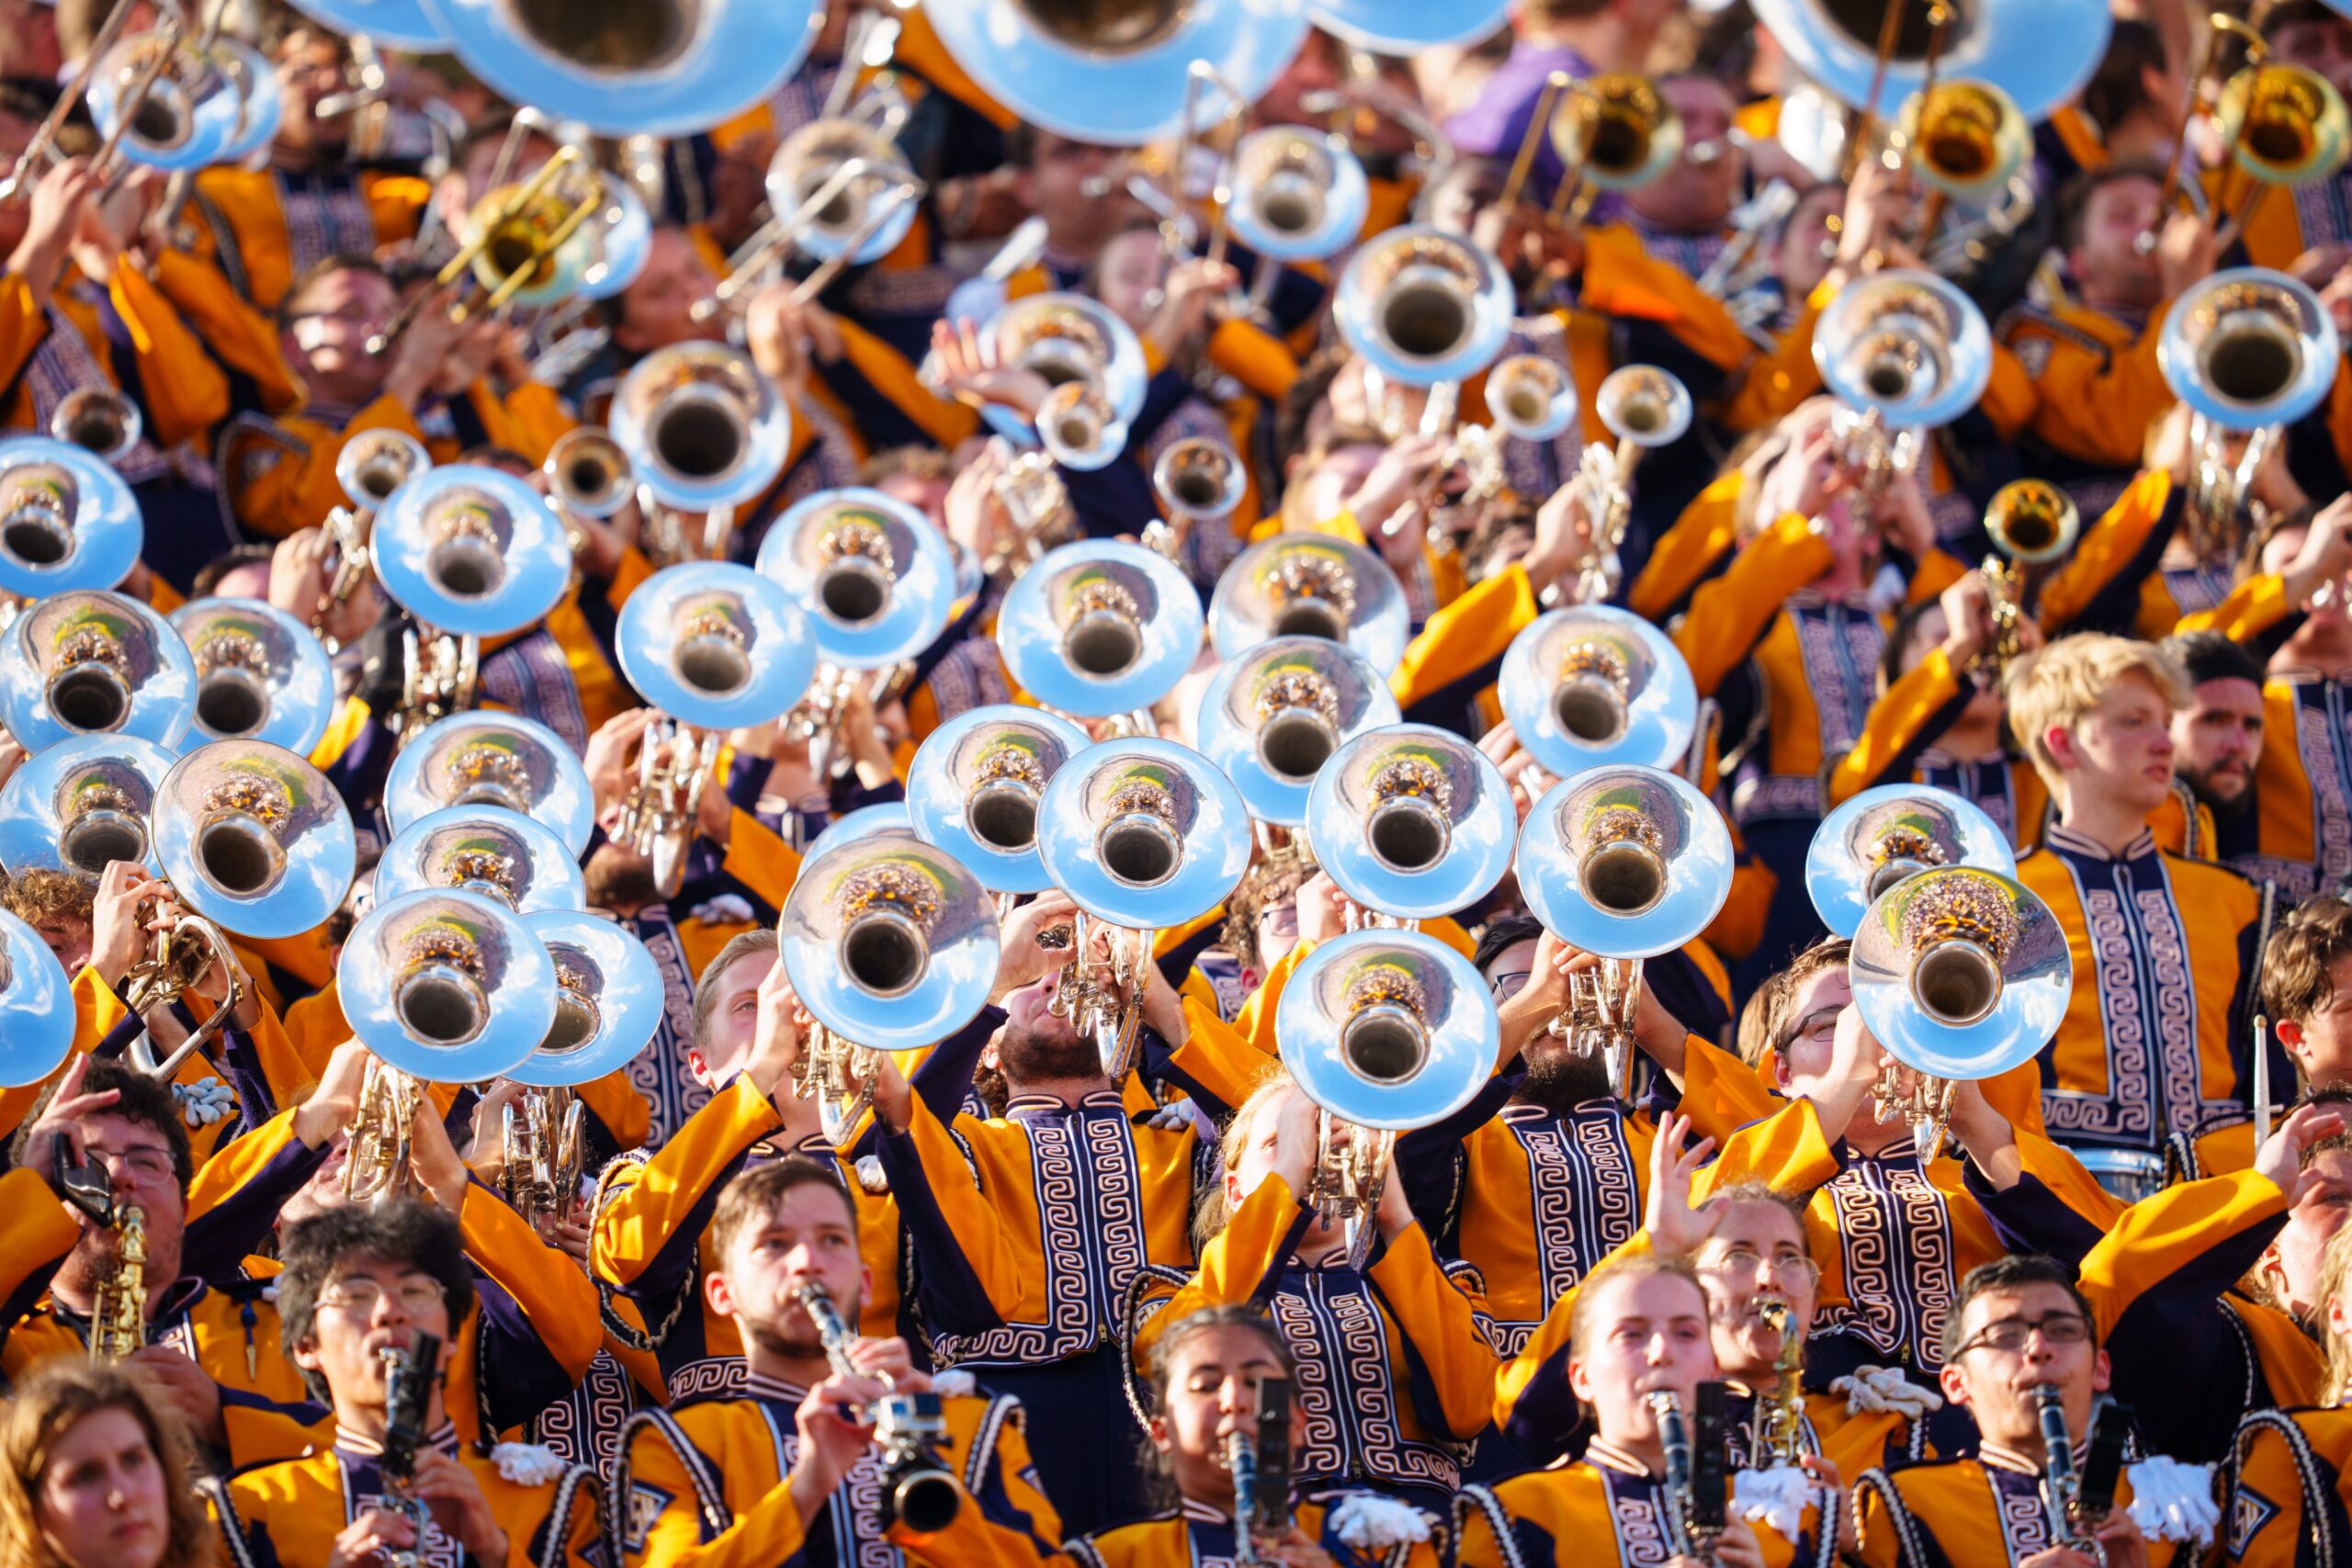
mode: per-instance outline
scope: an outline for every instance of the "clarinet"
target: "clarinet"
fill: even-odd
[[[810,1280],[796,1288],[796,1297],[816,1328],[826,1358],[835,1375],[848,1377],[860,1375],[849,1354],[856,1336],[843,1319],[824,1287]]]
[[[1255,1442],[1251,1433],[1238,1429],[1227,1434],[1224,1441],[1224,1461],[1234,1485],[1235,1562],[1257,1568],[1264,1562],[1254,1542],[1254,1529],[1261,1504]]]
[[[2077,1471],[2061,1390],[2054,1383],[2036,1385],[2034,1397],[2044,1449],[2041,1494],[2053,1544],[2098,1557],[2098,1546],[2086,1526],[2081,1473]]]
[[[880,1524],[886,1532],[894,1522],[903,1522],[919,1534],[935,1534],[950,1526],[959,1512],[963,1493],[954,1475],[933,1458],[930,1446],[946,1436],[941,1398],[935,1393],[891,1393],[857,1409],[854,1416],[874,1425],[874,1442],[881,1453]],[[794,1294],[815,1325],[829,1364],[837,1376],[861,1376],[849,1353],[857,1337],[822,1286],[811,1280],[797,1287]]]
[[[1646,1395],[1665,1456],[1664,1495],[1668,1530],[1674,1551],[1702,1562],[1711,1561],[1713,1540],[1721,1528],[1709,1529],[1698,1490],[1697,1462],[1690,1428],[1678,1394],[1662,1389]],[[1720,1477],[1721,1466],[1713,1467]]]
[[[429,1527],[427,1509],[411,1494],[415,1459],[424,1443],[431,1392],[436,1382],[441,1343],[436,1336],[418,1333],[407,1349],[388,1346],[379,1353],[384,1364],[387,1396],[387,1424],[379,1466],[387,1489],[386,1506],[407,1518],[414,1530],[413,1546],[387,1555],[388,1568],[416,1568],[422,1561]]]

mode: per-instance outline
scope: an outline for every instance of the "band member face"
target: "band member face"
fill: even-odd
[[[2197,683],[2190,706],[2171,716],[2177,771],[2205,803],[2224,813],[2248,803],[2263,743],[2265,707],[2261,687],[2250,680],[2228,676]]]
[[[93,949],[93,933],[88,921],[70,916],[61,916],[36,926],[37,932],[70,975],[77,974],[82,966],[87,964]]]
[[[1230,1503],[1234,1483],[1225,1460],[1226,1440],[1235,1432],[1254,1433],[1261,1384],[1289,1376],[1262,1332],[1237,1325],[1221,1325],[1186,1334],[1171,1354],[1163,1407],[1150,1421],[1150,1441],[1168,1460],[1182,1495],[1211,1503]],[[1304,1421],[1294,1404],[1292,1424],[1294,1442],[1300,1438]]]
[[[2045,739],[2064,773],[2069,800],[2098,798],[2150,813],[2165,799],[2175,769],[2170,710],[2165,697],[2146,677],[2133,671],[2121,677],[2102,694],[2098,705],[2070,728],[2052,727]]]
[[[2093,1397],[2109,1387],[2107,1353],[2092,1343],[2092,1326],[2074,1296],[2059,1284],[2037,1281],[1978,1294],[1963,1309],[1963,1350],[1939,1374],[1946,1397],[1972,1411],[1986,1441],[2030,1450],[2041,1434],[2034,1389],[2048,1383],[2060,1387],[2070,1431],[2079,1437],[2087,1432]]]
[[[315,112],[322,100],[345,93],[350,85],[345,74],[344,47],[330,34],[300,28],[287,36],[277,51],[276,69],[283,107],[278,143],[298,152],[343,147],[348,140],[354,117],[345,114],[322,118]]]
[[[2352,1149],[2328,1147],[2312,1157],[2304,1168],[2302,1184],[2294,1195],[2288,1223],[2266,1250],[2257,1267],[2293,1313],[2306,1318],[2320,1307],[2319,1288],[2324,1248],[2352,1213]]]
[[[1104,305],[1130,326],[1140,331],[1149,324],[1155,312],[1166,268],[1161,241],[1156,231],[1134,230],[1116,235],[1105,244],[1097,260],[1094,291]]]
[[[1126,158],[1118,149],[1080,142],[1041,131],[1036,134],[1033,164],[1016,178],[1016,194],[1023,206],[1045,220],[1057,244],[1091,251],[1145,210],[1125,187],[1124,175]]]
[[[1618,1444],[1656,1442],[1658,1435],[1656,1419],[1645,1400],[1652,1392],[1673,1392],[1689,1409],[1698,1383],[1716,1376],[1704,1294],[1687,1279],[1672,1274],[1647,1274],[1602,1280],[1601,1298],[1586,1308],[1592,1314],[1590,1343],[1571,1353],[1569,1374],[1571,1391],[1593,1414],[1600,1438]]]
[[[2341,92],[2352,92],[2352,25],[2333,17],[2291,21],[2269,29],[2269,40],[2275,56],[2280,62],[2301,65],[2324,77]]]
[[[1840,1017],[1851,1008],[1852,996],[1847,965],[1838,963],[1809,976],[1798,989],[1792,1008],[1792,1032],[1774,1055],[1772,1067],[1776,1087],[1790,1097],[1814,1098],[1831,1086],[1827,1077],[1836,1058],[1836,1041]]]
[[[1837,238],[1831,224],[1841,217],[1845,197],[1844,186],[1833,183],[1814,186],[1801,197],[1784,228],[1778,250],[1776,271],[1789,303],[1801,304],[1826,275],[1836,252]]]
[[[36,1521],[48,1559],[67,1568],[154,1568],[169,1544],[169,1481],[141,1422],[129,1409],[103,1406],[82,1416],[55,1439],[45,1465],[31,1488]]]
[[[2159,223],[2161,187],[2154,178],[2124,177],[2101,183],[2086,198],[2080,239],[2067,257],[2069,267],[2087,299],[2094,303],[2152,306],[2162,299],[2162,277],[2154,253],[2141,250],[2141,236]]]
[[[729,1241],[721,1268],[705,1280],[709,1305],[722,1315],[734,1317],[747,1340],[774,1354],[801,1358],[821,1354],[822,1346],[816,1325],[797,1296],[803,1285],[820,1286],[845,1321],[854,1325],[871,1280],[860,1256],[855,1214],[847,1194],[827,1181],[807,1180],[786,1189],[765,1216],[745,1223]]]
[[[433,1335],[441,1341],[444,1364],[451,1351],[451,1322],[442,1283],[413,1262],[352,1255],[336,1261],[319,1295],[312,1334],[294,1346],[296,1365],[319,1373],[327,1381],[335,1406],[381,1414],[388,1401],[383,1351],[413,1349],[417,1335]]]
[[[81,1127],[85,1158],[105,1169],[119,1201],[141,1209],[144,1220],[146,1257],[144,1278],[153,1293],[179,1276],[186,1202],[174,1168],[171,1145],[161,1132],[144,1122],[102,1111],[86,1119]],[[119,1252],[119,1235],[110,1226],[88,1224],[58,1272],[59,1281],[76,1296],[85,1295],[114,1270]]]
[[[710,982],[718,994],[708,1016],[706,1034],[687,1049],[687,1066],[697,1081],[715,1090],[726,1084],[739,1072],[753,1046],[759,1018],[759,987],[779,960],[774,951],[754,951],[742,953]]]
[[[1303,1093],[1290,1088],[1255,1102],[1245,1136],[1225,1176],[1227,1204],[1237,1208],[1271,1176],[1280,1174],[1293,1185],[1294,1196],[1304,1196],[1297,1189],[1301,1167],[1312,1169],[1311,1157],[1303,1158],[1300,1150],[1311,1156],[1321,1122],[1317,1106]],[[1340,1225],[1318,1216],[1303,1234],[1302,1245],[1331,1245],[1340,1238]]]
[[[1283,502],[1285,519],[1302,529],[1337,517],[1376,465],[1385,448],[1368,444],[1350,444],[1334,447],[1310,468],[1302,464],[1294,472]],[[1359,412],[1363,411],[1363,399],[1358,396]]]
[[[695,305],[715,292],[716,279],[684,231],[673,227],[656,227],[644,270],[621,295],[622,317],[614,330],[614,342],[628,354],[642,355],[684,343],[716,340],[723,334],[724,316],[717,316],[706,322],[694,319]]]
[[[1709,77],[1689,75],[1670,77],[1660,84],[1660,95],[1683,121],[1684,153],[1657,178],[1626,195],[1627,205],[1641,215],[1673,231],[1694,232],[1718,228],[1727,220],[1744,173],[1745,157],[1727,141],[1736,106],[1725,84]]]
[[[322,400],[356,407],[372,400],[381,389],[392,361],[390,355],[369,355],[366,346],[373,335],[390,325],[400,305],[397,291],[387,278],[373,270],[352,269],[331,271],[310,284],[288,314],[288,328],[283,335],[284,351],[315,395]]]
[[[1754,1382],[1769,1378],[1783,1345],[1783,1332],[1768,1325],[1761,1309],[1767,1302],[1784,1303],[1790,1311],[1786,1332],[1801,1343],[1814,1312],[1818,1272],[1795,1216],[1777,1203],[1745,1200],[1724,1204],[1713,1234],[1693,1258],[1708,1298],[1714,1358],[1723,1373]]]
[[[2328,965],[2330,995],[2310,1018],[2278,1021],[2275,1030],[2281,1044],[2295,1061],[2303,1083],[2316,1088],[2352,1081],[2352,953]]]

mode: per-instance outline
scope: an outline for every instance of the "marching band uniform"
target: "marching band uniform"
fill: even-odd
[[[1073,1568],[1183,1568],[1235,1561],[1236,1526],[1232,1517],[1200,1501],[1184,1497],[1178,1506],[1149,1518],[1076,1538],[1064,1545],[1063,1553]],[[1437,1546],[1431,1541],[1408,1541],[1384,1549],[1354,1544],[1341,1533],[1347,1527],[1349,1499],[1364,1494],[1339,1493],[1294,1502],[1292,1516],[1297,1529],[1338,1562],[1351,1568],[1434,1568],[1440,1559]],[[925,1555],[940,1568],[965,1568],[961,1562]]]
[[[190,209],[197,219],[195,253],[212,260],[256,308],[275,311],[294,280],[322,261],[341,254],[373,258],[386,247],[413,238],[432,191],[429,183],[413,175],[334,166],[306,173],[274,168],[255,170],[216,165],[199,173]]]
[[[2352,874],[2352,812],[2347,812],[2346,795],[2352,788],[2352,695],[2344,681],[2309,670],[2282,670],[2272,672],[2265,684],[2265,742],[2256,766],[2255,842],[2251,852],[2231,863],[2249,876],[2276,884],[2281,896],[2291,903],[2342,886]]]
[[[1307,1432],[1293,1454],[1293,1478],[1305,1489],[1369,1488],[1428,1508],[1441,1507],[1457,1484],[1465,1450],[1487,1422],[1497,1361],[1475,1274],[1466,1265],[1442,1265],[1419,1225],[1384,1247],[1361,1272],[1340,1255],[1315,1264],[1297,1260],[1293,1252],[1316,1213],[1279,1176],[1270,1176],[1236,1209],[1223,1232],[1204,1248],[1197,1275],[1156,1271],[1140,1283],[1131,1345],[1140,1365],[1165,1327],[1204,1307],[1247,1301],[1269,1311],[1298,1359],[1295,1382]]]
[[[2126,476],[2138,468],[2149,428],[2175,400],[2156,359],[2166,314],[2161,306],[2141,321],[2120,310],[2024,304],[2002,321],[2000,336],[2032,377],[2038,392],[2030,434],[2037,442],[2091,474],[2102,471]]]
[[[337,1535],[362,1512],[383,1504],[386,1493],[381,1444],[338,1427],[330,1449],[251,1471],[205,1487],[230,1568],[326,1568]],[[509,1543],[508,1568],[589,1568],[598,1561],[598,1483],[593,1472],[562,1464],[544,1450],[508,1444],[485,1455],[460,1445],[455,1427],[446,1424],[428,1444],[471,1471]],[[474,1561],[440,1532],[429,1517],[417,1546],[421,1562]]]
[[[1947,654],[1936,648],[1875,699],[1854,746],[1827,772],[1825,803],[1832,808],[1866,788],[1901,781],[1951,792],[1984,810],[2018,850],[2038,843],[2050,803],[2047,789],[2031,765],[2006,747],[1996,756],[1960,759],[1936,747],[1935,740],[1958,719],[1977,691],[1975,677],[1954,670]]]
[[[2167,1161],[2191,1175],[2242,1168],[2253,1156],[2249,1138],[2218,1141],[2216,1134],[2248,1122],[2248,1039],[2264,902],[2261,893],[2235,871],[2165,853],[2146,831],[2120,855],[2061,824],[2052,824],[2040,847],[2018,860],[2018,879],[2048,904],[2066,934],[2076,981],[2057,1035],[2044,1052],[2042,1116],[2052,1135],[2069,1145],[2129,1152],[2159,1175]],[[2283,1053],[2275,1053],[2274,1081],[2293,1081]]]
[[[2352,1420],[2344,1407],[2259,1410],[2247,1415],[2236,1436],[2227,1472],[2221,1561],[2240,1568],[2312,1568],[2333,1561],[2352,1534],[2346,1515],[2344,1473],[2352,1451]]]
[[[2040,1489],[2041,1470],[2019,1453],[1987,1442],[1972,1457],[1927,1461],[1894,1471],[1873,1469],[1859,1478],[1854,1495],[1859,1561],[1869,1568],[1955,1568],[1984,1562],[2017,1562],[2057,1545]],[[2177,1551],[2171,1541],[2151,1539],[2146,1545],[2152,1568],[2168,1568]],[[2134,1488],[2128,1470],[2117,1485],[2116,1506],[2127,1506]],[[2078,1447],[2075,1461],[2079,1470],[2087,1450]]]
[[[1662,1477],[1651,1475],[1640,1459],[1596,1438],[1582,1461],[1487,1485],[1465,1486],[1454,1502],[1455,1562],[1463,1568],[1557,1568],[1564,1562],[1662,1564],[1681,1550],[1673,1534],[1674,1504]],[[1791,1543],[1760,1523],[1754,1526],[1769,1568],[1827,1561],[1817,1540]]]
[[[804,1528],[786,1481],[799,1447],[795,1417],[808,1390],[768,1378],[748,1375],[739,1397],[704,1396],[639,1413],[625,1430],[613,1491],[613,1532],[624,1568],[812,1568],[821,1564],[898,1564],[921,1556],[902,1524],[884,1534],[876,1512],[882,1481],[882,1462],[869,1447],[815,1519]],[[945,1433],[933,1450],[977,1506],[957,1513],[975,1513],[1027,1545],[1029,1560],[1048,1556],[1060,1527],[1054,1507],[1038,1487],[1020,1402],[1001,1395],[943,1395]]]

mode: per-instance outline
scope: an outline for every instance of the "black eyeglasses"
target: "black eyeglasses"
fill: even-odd
[[[2091,1332],[2089,1320],[2078,1314],[2056,1314],[2035,1320],[2010,1318],[1989,1324],[1958,1348],[1962,1356],[1977,1348],[1989,1348],[2007,1354],[2025,1350],[2031,1337],[2037,1331],[2051,1347],[2075,1346],[2087,1342]]]

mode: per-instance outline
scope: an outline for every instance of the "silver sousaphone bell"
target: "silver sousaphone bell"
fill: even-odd
[[[162,747],[127,735],[96,735],[73,738],[43,750],[18,767],[0,791],[0,865],[14,876],[37,869],[70,871],[96,880],[116,861],[144,864],[152,875],[161,875],[148,826],[158,791],[176,759]]]
[[[1679,948],[1703,932],[1728,897],[1733,869],[1731,830],[1713,803],[1687,781],[1656,767],[1623,765],[1587,771],[1555,786],[1538,801],[1520,831],[1518,883],[1532,913],[1562,942],[1605,960],[1571,987],[1570,1002],[1552,1028],[1587,1055],[1601,1053],[1621,1096],[1629,1091],[1643,960]]]
[[[635,690],[665,716],[648,728],[639,749],[639,777],[624,804],[624,820],[616,837],[650,859],[655,883],[667,896],[677,891],[695,834],[696,807],[726,732],[779,719],[801,699],[815,671],[818,651],[806,617],[781,586],[748,568],[723,562],[700,562],[663,568],[632,592],[619,618],[614,641],[624,674]]]
[[[1077,956],[1059,983],[1053,1009],[1095,1040],[1105,1072],[1116,1080],[1130,1067],[1140,1030],[1139,998],[1143,966],[1153,962],[1153,935],[1197,918],[1229,896],[1249,866],[1253,848],[1247,809],[1233,784],[1200,752],[1155,738],[1102,741],[1066,761],[1046,784],[1037,846],[1046,872],[1080,909],[1072,939]],[[1107,929],[1112,955],[1099,963],[1092,953],[1089,920]]]
[[[30,753],[82,733],[129,735],[175,750],[192,722],[197,671],[187,647],[169,624],[144,604],[109,592],[78,591],[49,595],[20,615],[0,637],[0,711],[9,733]]]
[[[1116,541],[1084,541],[1056,547],[1012,583],[999,613],[997,638],[1007,670],[1023,690],[1048,707],[1080,717],[1136,714],[1165,697],[1190,669],[1199,649],[1203,620],[1197,592],[1180,570],[1157,552]]]
[[[1394,670],[1400,663],[1409,635],[1408,608],[1394,571],[1373,550],[1328,536],[1288,532],[1246,548],[1221,574],[1209,610],[1209,632],[1220,659],[1232,660],[1272,637],[1316,637],[1345,644],[1378,670]]]
[[[181,605],[169,618],[195,660],[198,675],[193,740],[260,739],[307,756],[323,739],[337,705],[333,667],[315,634],[286,613],[256,599],[205,598]]]
[[[1370,1257],[1388,1156],[1397,1133],[1434,1124],[1467,1106],[1496,1068],[1500,1032],[1495,1003],[1476,969],[1444,943],[1417,932],[1369,930],[1351,932],[1322,944],[1300,963],[1283,989],[1275,1013],[1279,1055],[1304,1094],[1319,1108],[1316,1146],[1319,1155],[1304,1201],[1340,1225],[1349,1260],[1361,1269]]]
[[[1838,807],[1823,820],[1809,847],[1805,865],[1806,889],[1816,911],[1833,934],[1851,939],[1871,905],[1903,880],[1940,866],[1967,865],[2014,876],[2017,860],[2005,834],[1980,807],[1952,793],[1923,785],[1892,784],[1865,789]]]
[[[820,1027],[801,1056],[800,1093],[818,1099],[826,1135],[838,1147],[847,1146],[873,1097],[876,1067],[869,1052],[918,1050],[940,1043],[968,1022],[986,1003],[999,970],[1000,934],[992,900],[978,879],[946,852],[908,832],[885,830],[839,844],[806,863],[781,914],[781,959],[800,1002]]]
[[[394,759],[384,790],[384,810],[395,835],[425,816],[449,807],[496,806],[532,818],[553,832],[575,860],[587,851],[594,824],[593,794],[579,756],[550,729],[534,720],[505,713],[476,712],[449,716],[428,728]]]
[[[70,983],[62,964],[40,934],[17,916],[0,910],[0,1088],[21,1089],[42,1083],[62,1066],[73,1052],[77,1013]]]
[[[1987,1080],[2032,1060],[2057,1032],[2072,995],[2073,971],[2066,933],[2046,903],[2011,875],[1973,866],[1941,866],[1902,880],[1871,903],[1854,935],[1849,968],[1854,1001],[1871,1032],[1905,1073],[1890,1072],[1874,1091],[1880,1121],[1911,1121],[1922,1162],[1935,1158],[1948,1126],[1955,1082]]]
[[[1323,767],[1342,745],[1365,731],[1398,724],[1401,715],[1385,682],[1370,662],[1341,644],[1317,637],[1276,637],[1223,663],[1203,693],[1193,729],[1204,753],[1233,781],[1256,821],[1284,827],[1302,827],[1307,819],[1309,791]]]
[[[1546,613],[1514,637],[1501,665],[1498,690],[1504,716],[1521,746],[1555,778],[1570,777],[1589,768],[1630,763],[1669,768],[1689,751],[1697,721],[1700,702],[1688,665],[1668,637],[1642,617],[1607,605],[1585,605]]]
[[[912,831],[956,859],[987,888],[1000,895],[1037,894],[1053,885],[1036,848],[1045,791],[1059,767],[1091,743],[1077,726],[1038,708],[995,704],[962,713],[935,728],[919,747],[908,773],[906,804]]]
[[[1494,763],[1469,742],[1447,730],[1425,725],[1399,724],[1363,732],[1340,748],[1316,776],[1308,799],[1306,832],[1318,865],[1351,900],[1377,915],[1409,921],[1446,915],[1472,904],[1492,889],[1510,864],[1516,818],[1508,787]]]
[[[564,843],[550,829],[528,817],[494,806],[471,805],[447,807],[414,820],[399,831],[384,851],[376,873],[375,897],[385,899],[428,888],[456,889],[483,896],[524,916],[584,908],[587,903],[582,873]]]
[[[116,589],[137,564],[145,536],[141,511],[130,486],[102,457],[70,443],[24,435],[0,441],[0,591],[36,599],[62,592]]]
[[[555,1016],[547,1036],[535,1053],[504,1076],[526,1088],[501,1114],[502,1194],[545,1237],[569,1221],[585,1171],[584,1104],[571,1091],[624,1067],[653,1038],[666,1005],[660,968],[639,938],[611,921],[573,909],[527,916],[523,923],[545,945],[555,972]]]
[[[1802,75],[1849,107],[1886,115],[1932,76],[1973,78],[1996,85],[2015,99],[2026,122],[2038,122],[2077,96],[2105,55],[2111,23],[2108,8],[2095,0],[1959,0],[1946,7],[1905,6],[1901,0],[1758,0],[1756,20],[1771,32]],[[1884,31],[1890,10],[1899,10],[1891,36]],[[1883,37],[1892,43],[1882,66],[1879,49]]]

